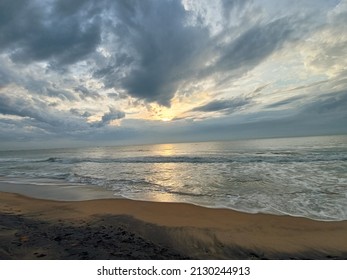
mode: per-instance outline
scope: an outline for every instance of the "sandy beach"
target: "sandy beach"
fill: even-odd
[[[7,192],[0,192],[0,259],[347,259],[347,221],[337,222],[322,222],[297,217],[242,213],[226,209],[213,209],[180,203],[145,202],[124,199],[104,198],[95,200],[61,201],[35,198]],[[1,183],[1,190],[8,188],[9,184]]]

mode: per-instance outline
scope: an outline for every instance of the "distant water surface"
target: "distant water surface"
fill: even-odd
[[[0,175],[5,181],[28,182],[39,184],[48,183],[52,180],[77,184],[88,184],[100,189],[104,188],[114,191],[115,196],[139,200],[175,202],[185,202],[210,207],[224,207],[252,213],[288,214],[294,216],[302,216],[320,220],[347,220],[347,136],[327,136],[325,137],[309,137],[253,140],[222,142],[212,142],[109,147],[0,152]]]

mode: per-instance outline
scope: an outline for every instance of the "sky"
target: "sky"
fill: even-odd
[[[0,149],[34,148],[180,142],[315,135],[347,134],[347,0],[223,0],[217,1],[199,0],[97,0],[0,0]]]

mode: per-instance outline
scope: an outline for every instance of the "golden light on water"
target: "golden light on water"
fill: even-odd
[[[161,162],[159,163],[153,163],[152,168],[155,172],[150,173],[146,179],[146,181],[150,182],[158,188],[157,191],[148,193],[148,199],[155,201],[168,202],[176,202],[180,200],[177,197],[176,193],[180,192],[180,186],[184,185],[183,179],[179,176],[176,175],[181,173],[180,165],[174,162]],[[173,144],[158,144],[152,146],[154,154],[161,157],[173,157],[177,155],[177,145]]]
[[[165,202],[176,202],[180,200],[175,195],[180,191],[179,187],[183,184],[182,179],[175,174],[179,173],[179,165],[176,163],[154,163],[152,168],[157,171],[146,179],[150,181],[159,189],[155,192],[151,192],[150,195],[151,200]]]
[[[173,144],[157,144],[159,145],[155,145],[156,151],[155,149],[155,153],[161,156],[171,156],[175,155],[175,145]]]

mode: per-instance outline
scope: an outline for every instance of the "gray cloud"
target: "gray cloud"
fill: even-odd
[[[114,120],[121,119],[125,117],[125,113],[121,111],[117,110],[113,108],[110,108],[110,111],[102,116],[102,123],[107,123],[107,124]]]
[[[42,138],[42,132],[35,128],[27,129],[26,128],[26,124],[22,120],[2,119],[0,123],[0,139],[1,143],[9,142],[10,143],[17,142],[15,143],[26,141],[30,141],[34,139],[36,135],[40,135]]]
[[[289,105],[298,101],[302,99],[304,97],[300,96],[293,96],[295,97],[291,97],[277,102],[275,102],[266,106],[266,108],[276,108],[281,107],[287,105]]]
[[[0,90],[3,86],[4,87],[11,83],[12,83],[18,79],[18,74],[10,67],[9,66],[7,62],[4,58],[0,56]],[[1,49],[0,51],[0,55],[1,55]],[[0,35],[1,37],[1,33]]]
[[[303,111],[304,114],[312,113],[322,115],[327,114],[346,118],[346,125],[347,121],[347,90],[344,91],[327,93],[322,95],[317,98],[312,102],[306,105]]]
[[[202,76],[208,76],[219,72],[228,73],[228,72],[232,75],[240,75],[247,71],[251,70],[275,51],[283,46],[284,43],[293,39],[291,36],[294,31],[294,26],[289,18],[283,18],[264,24],[260,24],[252,27],[243,33],[237,38],[228,43],[217,46],[217,50],[220,55],[218,60],[214,64],[207,68],[202,70]]]
[[[125,117],[125,113],[122,111],[118,110],[114,108],[109,108],[109,112],[108,112],[104,114],[99,122],[96,122],[91,125],[94,127],[103,127],[110,124],[112,121],[121,119]]]
[[[90,117],[91,116],[93,115],[90,112],[86,111],[82,111],[76,108],[72,108],[69,110],[71,114],[79,116],[86,118]]]
[[[0,0],[0,138],[10,141],[11,135],[16,139],[49,139],[65,136],[75,139],[126,139],[135,135],[137,139],[158,140],[156,135],[160,135],[162,141],[180,140],[197,140],[214,136],[224,138],[234,136],[236,130],[242,136],[267,136],[319,132],[323,125],[328,132],[346,131],[346,71],[344,65],[345,50],[344,25],[346,21],[346,5],[333,9],[337,1],[284,1],[275,5],[273,1],[221,0],[213,5],[207,1],[194,4],[191,11],[178,0],[137,0],[125,1],[99,0],[52,0],[48,1]],[[132,117],[155,115],[153,102],[169,107],[175,96],[173,116],[181,102],[186,111],[168,123],[144,121],[138,119],[130,121]],[[278,56],[281,70],[288,68],[288,76],[275,81],[270,73],[249,72],[280,52],[282,56]],[[218,100],[206,100],[206,104],[198,105],[206,99],[206,92],[210,96],[218,96]],[[307,66],[300,77],[293,72],[297,69],[301,71],[300,64]],[[89,123],[91,115],[102,116],[100,121]],[[109,125],[115,120],[122,120],[119,127]],[[306,50],[309,55],[305,61],[299,58]],[[243,109],[242,114],[230,114]],[[271,65],[276,65],[277,61],[271,60]],[[293,56],[298,57],[296,61],[290,60]],[[247,97],[240,94],[247,91]],[[198,93],[204,94],[201,100]],[[268,105],[273,100],[279,101]]]
[[[52,133],[68,133],[71,131],[79,131],[87,128],[88,126],[80,118],[76,118],[72,115],[68,116],[63,112],[54,110],[43,102],[37,99],[27,98],[21,98],[9,95],[10,94],[0,93],[0,114],[20,117],[23,118],[22,122],[34,128],[39,128]]]
[[[229,114],[238,110],[239,110],[250,103],[251,101],[247,98],[234,98],[236,99],[224,100],[218,100],[212,101],[204,105],[193,108],[192,111],[208,112],[212,112],[223,111],[228,114]]]
[[[18,0],[14,1],[8,0],[2,0],[0,6],[0,49],[10,51],[12,60],[19,62],[24,62],[48,60],[55,64],[61,65],[70,64],[76,62],[95,50],[96,46],[100,43],[100,23],[94,11],[93,1],[76,1],[70,6],[76,9],[63,9],[65,1],[55,1],[50,7],[48,2]]]
[[[75,86],[74,91],[80,94],[79,96],[83,99],[87,98],[88,97],[94,99],[102,98],[101,97],[96,91],[87,89],[87,88],[81,85],[80,85],[76,87]]]
[[[0,88],[8,84],[8,82],[9,84],[11,80],[9,76],[6,72],[4,68],[3,70],[0,65]]]
[[[14,61],[29,62],[33,60],[50,62],[51,70],[58,70],[65,65],[69,65],[86,58],[95,59],[94,77],[102,80],[106,87],[121,88],[134,97],[166,106],[170,106],[171,100],[184,84],[212,76],[216,78],[222,72],[224,78],[231,79],[241,75],[253,68],[282,46],[299,34],[300,24],[289,17],[283,17],[269,22],[265,19],[261,22],[254,23],[246,30],[229,27],[231,12],[246,10],[246,6],[255,5],[250,1],[222,1],[224,21],[223,32],[217,35],[212,35],[207,27],[203,17],[199,19],[201,24],[188,23],[191,15],[180,1],[139,1],[96,1],[84,0],[74,1],[58,0],[48,3],[30,2],[29,6],[25,0],[14,1],[4,0],[2,4],[2,11],[6,11],[0,25],[0,49],[11,51],[11,56]],[[96,47],[102,43],[113,52],[104,61],[95,55]],[[75,89],[82,99],[86,97],[97,98],[101,96],[81,86]],[[240,33],[235,40],[226,40],[230,34]],[[213,57],[215,61],[206,66],[206,62]],[[64,95],[59,96],[70,99],[74,97]],[[245,17],[250,17],[246,12]],[[14,18],[21,20],[10,20]]]
[[[232,15],[232,12],[239,11],[241,11],[246,8],[244,7],[252,3],[252,0],[223,0],[221,1],[222,7],[223,15],[225,19],[229,21]]]
[[[288,42],[294,41],[305,34],[305,28],[300,28],[301,22],[293,17],[284,17],[270,21],[257,22],[246,30],[242,30],[238,37],[233,40],[226,40],[231,33],[237,33],[237,29],[228,26],[224,26],[225,31],[217,35],[212,35],[204,25],[187,25],[187,19],[190,15],[178,1],[134,1],[130,2],[117,2],[117,10],[116,14],[118,19],[115,30],[120,42],[124,47],[129,49],[127,57],[127,71],[123,78],[119,78],[119,72],[115,71],[115,67],[108,66],[101,70],[105,85],[125,88],[130,95],[166,106],[170,106],[171,100],[180,88],[186,83],[210,77],[218,78],[219,73],[223,73],[223,79],[232,79],[240,76],[252,69]],[[245,5],[244,1],[224,1],[224,6],[231,10],[236,9],[242,9]],[[206,67],[206,62],[213,57],[217,58]],[[124,66],[124,60],[121,60],[120,65]],[[247,5],[251,5],[250,1]]]
[[[6,115],[11,115],[23,117],[29,117],[34,118],[39,120],[43,120],[44,119],[41,115],[37,110],[32,110],[31,101],[23,99],[15,98],[11,98],[7,95],[3,93],[1,93],[0,98],[0,113]]]
[[[115,10],[118,20],[115,31],[119,39],[119,43],[125,48],[131,49],[127,56],[134,57],[131,59],[127,58],[127,63],[131,66],[129,71],[119,82],[121,87],[125,88],[130,95],[152,102],[157,102],[162,105],[169,106],[171,100],[180,84],[180,82],[190,77],[194,76],[194,68],[201,62],[203,53],[204,53],[209,35],[207,29],[200,26],[190,26],[186,24],[187,18],[190,15],[179,1],[117,1]],[[103,74],[108,73],[104,78],[106,84],[111,85],[115,85],[114,70],[105,68]],[[117,63],[123,64],[124,60]]]
[[[56,89],[49,87],[42,87],[44,92],[46,96],[55,97],[56,97],[62,100],[75,101],[79,99],[71,92],[66,90],[60,89]]]
[[[112,99],[116,100],[127,99],[128,97],[129,96],[123,93],[113,92],[109,92],[111,93],[107,93],[107,96]]]

